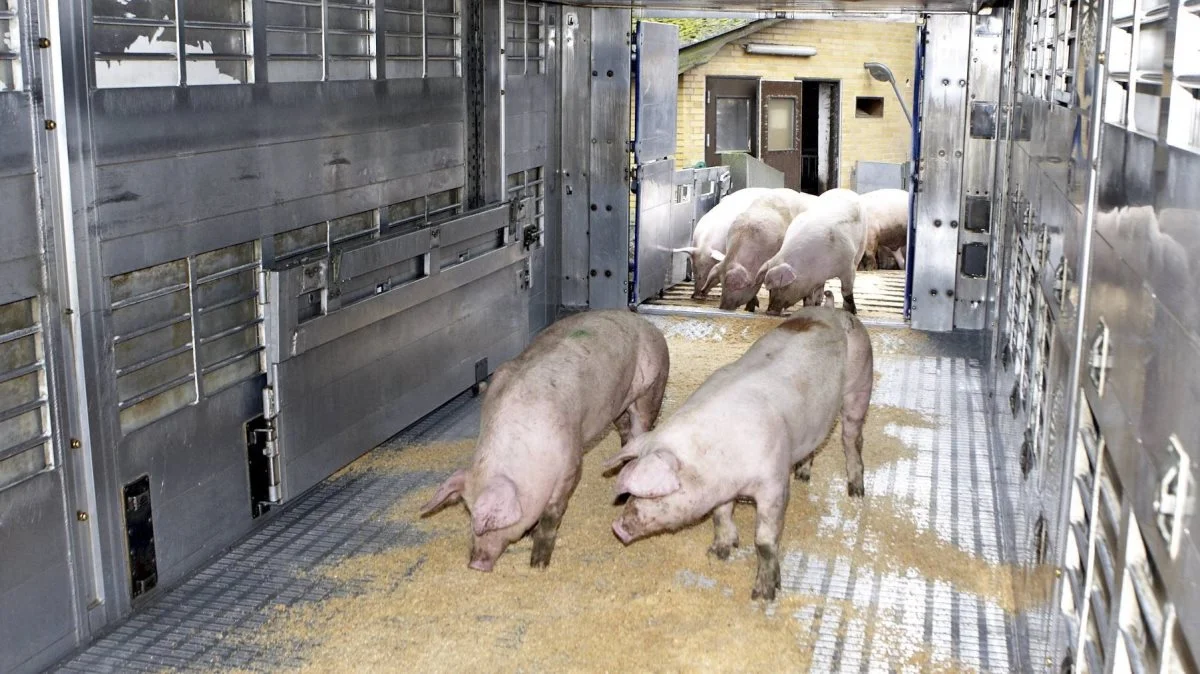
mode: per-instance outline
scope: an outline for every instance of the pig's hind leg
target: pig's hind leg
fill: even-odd
[[[810,455],[797,464],[794,469],[794,473],[795,479],[804,482],[809,482],[811,479],[811,473],[813,458],[813,454]]]
[[[847,348],[842,410],[842,442],[846,460],[848,495],[862,497],[865,493],[862,454],[863,441],[862,430],[869,407],[874,378],[872,349],[867,331],[856,317],[848,317]]]
[[[708,551],[712,555],[723,561],[728,559],[732,549],[739,546],[738,532],[733,519],[733,513],[735,505],[733,500],[714,509],[712,513],[712,518],[714,525],[714,540]]]
[[[666,376],[665,372],[653,380],[648,386],[615,421],[623,446],[636,437],[652,429],[660,413],[666,385]]]
[[[777,485],[764,486],[760,493],[755,496],[756,512],[756,549],[758,557],[758,566],[756,579],[752,592],[752,599],[774,600],[781,583],[779,552],[789,494],[789,481],[785,478]]]

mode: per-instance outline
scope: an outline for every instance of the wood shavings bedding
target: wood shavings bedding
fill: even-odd
[[[471,534],[466,509],[459,505],[418,521],[415,512],[433,494],[433,486],[410,493],[384,516],[416,525],[431,534],[427,543],[349,559],[316,571],[358,592],[279,609],[252,638],[259,648],[295,651],[306,664],[303,671],[541,671],[807,671],[817,634],[794,617],[803,607],[827,607],[838,600],[786,592],[771,606],[748,600],[755,573],[753,505],[739,504],[735,511],[742,547],[725,563],[705,555],[713,533],[709,522],[623,547],[609,531],[619,508],[613,504],[612,481],[601,476],[600,463],[620,448],[614,431],[585,456],[583,477],[564,517],[549,569],[529,568],[530,539],[512,545],[488,575],[466,569]],[[857,567],[916,571],[1012,607],[1007,568],[993,567],[916,529],[900,504],[888,499],[851,500],[847,497],[839,429],[835,428],[814,461],[811,483],[793,482],[782,548],[828,558],[849,557]],[[717,319],[707,332],[667,326],[673,367],[662,412],[667,417],[715,369],[738,358],[774,321]],[[345,472],[448,470],[470,462],[472,440],[371,453]],[[932,426],[930,419],[906,409],[872,406],[864,430],[864,459],[868,472],[916,454],[884,429],[890,426]],[[859,522],[853,539],[819,534],[818,522],[836,508]],[[874,630],[874,612],[869,605],[852,608]]]

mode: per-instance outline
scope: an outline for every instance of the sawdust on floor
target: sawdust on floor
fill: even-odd
[[[402,664],[409,671],[460,671],[471,667],[494,671],[603,671],[619,669],[646,671],[807,671],[816,636],[792,617],[804,606],[827,607],[833,599],[787,592],[769,607],[748,598],[755,573],[753,505],[739,504],[735,512],[742,545],[726,563],[705,555],[713,533],[708,523],[622,547],[609,530],[620,509],[613,505],[612,480],[601,477],[599,464],[619,449],[616,433],[611,433],[585,457],[583,477],[564,517],[549,569],[529,568],[530,539],[511,545],[490,575],[467,570],[470,536],[467,512],[460,504],[415,523],[432,535],[426,543],[343,560],[318,572],[359,591],[316,603],[282,606],[252,638],[262,648],[297,652],[308,671],[391,671]],[[922,532],[887,499],[847,498],[839,429],[835,428],[814,460],[811,483],[793,482],[783,548],[816,555],[852,557],[855,566],[898,570],[911,569],[1011,607],[1011,584],[1005,585],[1007,569],[991,566]],[[735,323],[706,336],[669,337],[673,367],[662,414],[669,416],[712,371],[740,356],[751,342],[774,325],[773,321],[726,319]],[[473,440],[373,452],[346,471],[447,471],[470,462]],[[890,426],[930,426],[933,421],[908,409],[872,406],[864,431],[864,461],[868,471],[914,455],[914,451],[884,429]],[[818,522],[832,506],[859,520],[855,539],[819,535]],[[409,522],[435,489],[431,486],[407,495],[385,516]]]

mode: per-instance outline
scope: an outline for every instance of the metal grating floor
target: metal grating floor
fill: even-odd
[[[269,672],[303,665],[302,655],[266,651],[234,636],[261,628],[276,605],[294,605],[355,593],[355,587],[308,571],[351,556],[373,553],[391,546],[421,546],[425,536],[409,523],[378,516],[413,491],[437,482],[443,474],[428,472],[393,474],[376,471],[335,475],[273,517],[263,528],[58,667],[62,672],[102,672],[233,669]],[[903,497],[911,506],[915,524],[970,555],[994,564],[1014,564],[1008,518],[1004,466],[1015,465],[1015,458],[995,453],[987,426],[982,366],[983,341],[978,334],[919,335],[910,331],[874,328],[878,377],[873,403],[914,409],[937,421],[932,428],[898,428],[903,441],[916,448],[915,455],[867,473],[868,495]],[[1019,619],[989,599],[925,577],[913,569],[879,572],[856,565],[850,557],[825,558],[792,550],[783,561],[783,591],[826,599],[793,614],[812,639],[812,672],[947,671],[946,662],[955,669],[997,672],[1030,671]],[[478,429],[478,401],[463,394],[374,451],[391,453],[411,444],[473,438]],[[819,522],[819,529],[852,538],[859,534],[856,520],[836,508]],[[911,664],[915,651],[929,652],[942,667]]]
[[[855,300],[860,316],[865,319],[878,319],[898,322],[903,320],[905,284],[905,272],[901,270],[858,271],[855,280]],[[702,308],[719,311],[721,292],[720,285],[713,289],[706,300],[695,300],[690,297],[695,284],[687,282],[678,284],[666,290],[662,297],[649,300],[643,306],[681,308]],[[840,282],[837,278],[826,282],[826,289],[834,294],[836,306],[841,306]],[[760,306],[764,308],[768,305],[768,292],[764,289],[759,292]]]

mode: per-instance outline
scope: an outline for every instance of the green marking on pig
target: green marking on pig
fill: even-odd
[[[576,338],[589,337],[592,333],[586,330],[582,329],[578,329],[569,334],[569,338]]]

